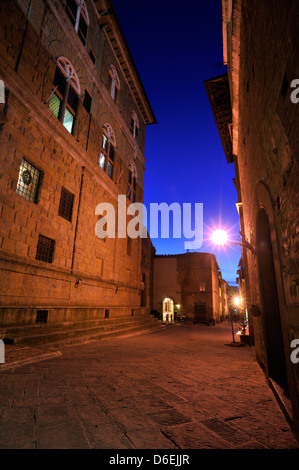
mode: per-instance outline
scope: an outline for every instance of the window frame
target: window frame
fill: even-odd
[[[110,63],[109,70],[109,75],[108,86],[111,98],[112,98],[115,103],[117,102],[118,92],[119,94],[120,88],[120,81],[118,73],[114,65]]]
[[[38,204],[40,192],[41,184],[43,176],[43,172],[34,165],[24,158],[23,158],[19,168],[19,172],[16,190],[16,193],[24,199],[35,204]],[[29,186],[31,182],[25,183],[23,176],[24,172],[29,172],[34,181],[36,176],[36,182],[32,195],[30,194],[31,190],[26,189],[25,186]],[[37,175],[32,175],[30,171],[31,169]],[[21,175],[22,168],[25,169]]]
[[[66,12],[73,26],[81,41],[84,46],[86,45],[87,41],[88,30],[90,23],[86,2],[83,0],[71,0],[78,5],[77,6],[76,16],[75,18],[69,3],[68,5],[68,0],[66,2]],[[86,34],[82,31],[82,27],[80,25],[83,20],[86,26]]]
[[[36,256],[35,259],[44,262],[51,264],[53,264],[54,258],[55,248],[56,242],[55,240],[40,234],[39,234],[36,252]]]
[[[137,181],[137,171],[135,163],[132,161],[129,166],[128,180],[127,193],[126,195],[129,200],[133,203],[137,202],[136,201]]]
[[[100,157],[99,158],[99,165],[102,170],[113,180],[114,169],[116,149],[116,142],[115,135],[113,129],[109,123],[106,123],[103,128]],[[100,162],[104,160],[104,165]],[[111,173],[110,171],[111,168]]]
[[[83,101],[83,106],[87,113],[91,115],[92,111],[92,102],[93,100],[91,95],[86,88],[85,91]]]
[[[59,84],[56,85],[49,100],[49,108],[52,113],[63,125],[67,130],[72,135],[74,130],[74,125],[77,113],[78,107],[79,98],[81,93],[80,83],[78,77],[74,68],[70,61],[66,57],[62,56],[57,59],[55,75],[54,80],[54,86],[57,73],[61,73],[64,80],[63,95],[61,90],[59,90]],[[57,115],[55,114],[53,109],[50,108],[55,98],[59,100],[59,106]],[[66,116],[67,112],[73,116],[71,130],[69,128],[66,124]],[[76,96],[76,105],[74,109],[69,102],[70,94],[74,92]]]
[[[139,134],[139,121],[136,112],[133,110],[131,114],[131,122],[130,131],[132,135],[136,142],[138,142]]]
[[[72,222],[73,211],[75,198],[75,195],[62,185],[59,206],[58,211],[58,215],[63,218],[69,222]]]

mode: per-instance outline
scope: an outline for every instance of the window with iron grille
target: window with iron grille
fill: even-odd
[[[39,235],[38,243],[37,248],[36,259],[39,260],[50,263],[54,262],[53,261],[55,244],[55,240],[49,238],[41,235]]]
[[[37,203],[40,183],[41,177],[41,172],[27,161],[23,159],[20,168],[17,186],[16,191],[19,195],[31,202]]]
[[[48,319],[48,310],[37,310],[36,317],[36,323],[47,323]]]
[[[73,205],[74,201],[74,195],[66,189],[63,187],[61,191],[61,195],[59,208],[58,215],[62,217],[71,222],[72,218]]]

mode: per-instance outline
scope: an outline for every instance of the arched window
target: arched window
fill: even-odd
[[[136,142],[138,141],[139,127],[139,123],[137,115],[135,111],[133,109],[131,116],[131,127],[130,129],[131,133],[136,141]]]
[[[112,99],[116,102],[119,89],[120,89],[120,81],[116,68],[111,64],[109,68],[109,75],[108,88],[109,88]]]
[[[83,0],[67,0],[66,9],[67,14],[84,46],[86,44],[87,32],[89,24],[89,17],[85,1]]]
[[[99,167],[106,172],[112,180],[113,174],[114,157],[116,145],[116,141],[114,132],[110,124],[106,123],[103,128],[102,142],[99,163]]]
[[[64,57],[60,57],[58,60],[54,80],[55,89],[51,96],[49,103],[49,108],[54,115],[61,121],[66,129],[72,134],[78,103],[78,96],[80,93],[80,84],[77,75],[73,66],[68,59]]]
[[[135,203],[136,199],[136,190],[137,172],[136,167],[134,162],[132,161],[129,166],[128,186],[127,191],[127,195],[128,199],[132,202]]]

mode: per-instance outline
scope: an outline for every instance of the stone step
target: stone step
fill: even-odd
[[[39,343],[39,341],[35,336],[35,339],[31,338],[32,341],[24,342],[22,345],[22,340],[13,344],[7,344],[5,347],[5,363],[0,365],[0,370],[13,368],[39,361],[50,359],[54,357],[60,357],[61,353],[60,349],[64,347],[74,347],[78,345],[95,341],[100,341],[107,340],[119,337],[125,337],[151,333],[162,330],[166,326],[157,320],[153,322],[151,318],[149,322],[119,322],[117,327],[99,331],[88,332],[78,329],[73,331],[80,331],[80,335],[70,336],[60,336],[55,342],[53,337],[43,338],[43,342]]]
[[[112,330],[98,332],[91,334],[87,334],[71,337],[65,339],[61,339],[55,343],[47,343],[54,349],[60,346],[69,346],[93,341],[97,341],[106,340],[118,337],[127,337],[139,334],[149,333],[153,332],[158,331],[165,328],[165,325],[150,322],[149,324],[138,325],[121,328],[116,328]]]
[[[154,317],[147,315],[137,315],[133,316],[128,316],[109,318],[94,319],[74,321],[65,321],[57,323],[52,322],[48,323],[42,323],[18,326],[9,326],[0,328],[0,338],[12,338],[18,336],[29,335],[50,332],[56,330],[79,329],[92,326],[100,326],[104,325],[107,326],[129,322],[142,322],[155,321]]]
[[[0,329],[0,337],[4,342],[19,345],[33,345],[64,342],[81,342],[80,338],[97,338],[120,335],[127,333],[143,330],[159,329],[163,327],[162,323],[150,316],[133,316],[128,317],[120,317],[113,319],[104,319],[52,324],[38,325],[30,325],[22,327],[11,327]]]

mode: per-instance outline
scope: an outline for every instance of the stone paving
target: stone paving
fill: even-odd
[[[181,449],[298,449],[298,445],[255,359],[254,348],[248,346],[236,348],[226,346],[232,341],[230,327],[223,324],[215,327],[199,325],[174,325],[155,333],[61,348],[57,357],[26,365],[0,371],[0,449],[169,449],[174,451]]]

